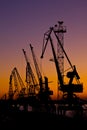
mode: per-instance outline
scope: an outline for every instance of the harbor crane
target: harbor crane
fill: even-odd
[[[37,62],[36,56],[33,49],[33,47],[30,43],[30,47],[33,59],[36,72],[38,80],[38,82],[40,86],[40,92],[41,94],[44,90],[45,92],[45,86],[41,72],[39,66]]]
[[[19,97],[24,97],[25,95],[25,90],[26,88],[19,73],[16,67],[14,67],[12,71],[10,76],[9,87],[9,99],[13,99],[16,93],[18,96]],[[13,81],[14,82],[15,90],[13,87]],[[19,88],[20,85],[21,88]]]
[[[32,69],[29,61],[25,50],[23,48],[22,50],[25,57],[26,63],[27,64],[26,67],[26,80],[28,92],[29,97],[30,96],[36,96],[37,91],[36,93],[37,89],[38,91],[38,84]]]
[[[83,84],[79,82],[80,77],[78,73],[77,74],[76,66],[71,64],[71,63],[64,49],[60,39],[59,40],[58,31],[56,27],[58,26],[54,27],[50,27],[50,28],[45,34],[44,32],[44,37],[43,41],[42,52],[41,57],[42,59],[45,52],[48,42],[50,42],[52,50],[54,61],[56,68],[58,81],[60,83],[58,84],[59,88],[59,90],[64,93],[63,94],[62,98],[64,102],[65,101],[68,105],[68,109],[74,105],[75,103],[75,105],[79,104],[78,99],[75,93],[83,92]],[[59,61],[55,51],[52,37],[52,33],[53,33],[57,40],[57,44],[59,44],[61,48],[61,49],[65,56],[69,64],[72,69],[72,71],[68,71],[66,75],[66,76],[69,80],[68,83],[66,83],[64,82],[64,78],[61,72],[60,63],[60,61]],[[77,83],[73,83],[74,78],[76,78],[77,82],[78,81]],[[58,22],[62,24],[64,22]],[[62,104],[62,99],[61,102]],[[61,31],[62,33],[62,30]]]
[[[39,94],[41,99],[50,98],[49,96],[53,94],[53,91],[50,90],[48,86],[48,82],[47,84],[48,80],[48,79],[45,75],[44,77],[45,81],[44,82],[43,77],[38,64],[37,61],[36,56],[34,52],[33,46],[30,44],[30,47],[33,59],[36,71],[36,73],[37,75],[40,88]]]

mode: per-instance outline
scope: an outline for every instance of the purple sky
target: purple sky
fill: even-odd
[[[87,87],[86,89],[87,82],[86,84],[87,78],[87,27],[87,0],[0,0],[0,95],[4,92],[8,93],[7,92],[9,87],[9,78],[12,70],[15,66],[18,68],[19,72],[25,82],[25,60],[22,51],[22,47],[26,50],[29,55],[29,50],[28,43],[32,43],[35,48],[35,52],[38,56],[38,58],[40,58],[43,41],[43,37],[45,32],[49,29],[50,26],[54,26],[57,22],[61,20],[64,21],[64,24],[67,28],[67,32],[65,35],[64,43],[65,49],[72,63],[76,65],[80,75],[82,83],[83,81],[85,92],[86,94]],[[43,66],[44,73],[48,76],[49,72],[46,71]],[[48,51],[52,50],[49,46]],[[46,66],[46,61],[45,63],[45,68]],[[48,54],[46,50],[47,56]]]

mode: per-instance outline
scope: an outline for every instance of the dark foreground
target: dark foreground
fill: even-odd
[[[23,112],[17,112],[5,113],[0,116],[0,129],[7,129],[11,130],[16,129],[14,130],[19,129],[29,130],[34,129],[54,129],[52,130],[57,129],[86,129],[87,127],[87,119],[79,116],[76,116],[72,118],[70,117],[59,116],[54,114],[34,112],[25,112],[21,111]]]

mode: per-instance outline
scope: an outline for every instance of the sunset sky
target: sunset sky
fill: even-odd
[[[82,97],[87,97],[87,0],[0,0],[0,96],[1,96],[6,93],[8,93],[9,85],[9,80],[11,72],[14,67],[18,67],[17,68],[25,85],[25,79],[26,69],[25,71],[26,64],[24,56],[22,50],[24,48],[27,53],[27,55],[31,61],[32,62],[31,52],[29,47],[29,43],[31,43],[34,48],[35,53],[38,58],[38,63],[41,67],[41,69],[46,76],[47,76],[49,81],[54,81],[48,85],[54,90],[54,94],[56,90],[57,92],[56,77],[57,77],[56,72],[55,65],[49,61],[49,57],[50,59],[52,55],[50,44],[46,49],[43,60],[40,59],[40,57],[42,52],[43,38],[44,34],[49,28],[49,27],[53,26],[58,23],[57,22],[62,20],[67,29],[67,31],[64,35],[64,48],[72,64],[76,65],[77,70],[80,76],[80,80],[83,84],[83,88],[84,88],[82,95]]]

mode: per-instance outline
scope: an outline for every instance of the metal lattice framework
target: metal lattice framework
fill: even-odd
[[[63,21],[58,21],[58,24],[60,25],[55,25],[54,29],[55,33],[59,39],[61,43],[62,47],[64,47],[64,33],[66,33],[66,28],[67,27],[63,26]],[[59,43],[57,45],[57,58],[59,65],[60,71],[62,76],[64,76],[64,53]]]

